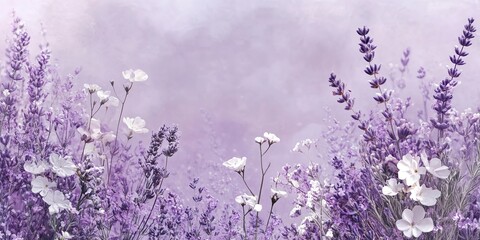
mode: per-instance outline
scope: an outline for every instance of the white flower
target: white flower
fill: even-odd
[[[119,99],[113,96],[110,96],[110,91],[104,91],[100,90],[96,92],[98,97],[105,106],[106,107],[111,107],[109,106],[117,107],[119,104]]]
[[[65,209],[65,210],[69,210],[73,208],[72,207],[71,202],[67,199],[65,199],[65,197],[63,193],[57,190],[49,192],[45,197],[44,195],[43,199],[49,206],[49,213],[51,214],[58,213]]]
[[[38,193],[42,196],[44,196],[49,192],[53,191],[52,188],[55,188],[57,183],[51,182],[45,177],[41,176],[36,176],[31,182],[32,188],[32,192],[34,193]]]
[[[285,191],[279,190],[272,188],[271,191],[273,195],[274,196],[275,196],[279,199],[283,197],[286,197],[287,196],[287,192]]]
[[[419,164],[419,160],[420,160],[418,156],[414,157],[412,155],[408,154],[404,156],[403,156],[402,160],[397,163],[397,168],[399,169],[398,174],[398,178],[402,180],[405,180],[407,185],[411,186],[418,182],[421,174],[425,174],[426,170],[424,167],[420,167]]]
[[[84,88],[86,88],[91,94],[96,92],[102,89],[101,88],[99,85],[95,84],[84,84]]]
[[[421,186],[414,186],[412,190],[411,188],[411,193],[410,197],[412,200],[419,201],[422,205],[427,206],[433,206],[436,204],[437,198],[441,196],[441,192],[438,190],[434,190],[431,188],[426,187],[424,184]]]
[[[25,162],[24,165],[24,169],[25,171],[35,175],[43,173],[51,167],[46,162],[42,161],[38,162],[33,161],[31,162]]]
[[[110,94],[110,91],[108,91],[98,90],[97,92],[96,90],[97,96],[98,96],[100,100],[104,100],[109,98]]]
[[[266,140],[262,137],[256,137],[255,140],[255,142],[261,144],[265,142]]]
[[[332,229],[328,229],[327,233],[324,235],[328,238],[333,238],[334,237],[333,234]]]
[[[118,107],[120,103],[119,99],[113,96],[109,96],[108,101],[103,105],[106,107]]]
[[[237,158],[239,157],[234,157],[224,162],[223,165],[229,169],[233,170],[237,172],[243,171],[244,167],[245,167],[247,158],[245,157]]]
[[[149,131],[146,127],[145,129],[146,121],[139,117],[132,118],[126,117],[122,119],[124,120],[123,121],[127,126],[130,130],[130,132],[129,136],[131,136],[132,133],[146,133]]]
[[[437,158],[433,158],[429,161],[427,156],[425,152],[424,151],[421,155],[421,157],[422,161],[427,171],[436,177],[443,179],[445,179],[449,177],[450,171],[447,166],[442,166],[441,160]]]
[[[405,236],[409,238],[413,235],[414,237],[418,237],[424,232],[428,232],[432,231],[434,227],[433,224],[433,220],[430,218],[425,218],[425,211],[422,207],[417,205],[413,209],[413,211],[409,209],[405,209],[402,214],[402,219],[396,221],[396,225],[399,230],[403,232]]]
[[[258,204],[257,203],[257,199],[255,196],[251,196],[246,194],[244,194],[236,197],[235,200],[237,203],[242,205],[242,206],[246,205],[250,207],[255,211],[260,212],[262,209],[262,205]]]
[[[90,123],[90,131],[88,131],[84,128],[83,127],[79,127],[77,130],[81,135],[85,135],[87,138],[91,138],[95,140],[97,140],[102,136],[101,127],[100,121],[94,118],[91,118]]]
[[[105,141],[105,143],[114,141],[116,136],[112,131],[108,132],[107,132],[102,135],[102,139],[104,143]]]
[[[270,144],[276,143],[280,142],[280,140],[275,134],[266,132],[264,133],[264,137],[268,142]]]
[[[52,153],[49,158],[50,162],[52,165],[52,170],[60,177],[65,177],[74,175],[76,172],[77,167],[76,166],[73,162],[71,156],[60,157],[57,153]]]
[[[393,178],[388,180],[387,181],[387,185],[382,188],[382,193],[385,195],[390,196],[394,196],[398,194],[403,188],[403,184],[396,181],[398,180]]]
[[[102,135],[101,129],[101,125],[100,121],[94,118],[92,118],[90,124],[90,137],[95,140],[99,139]]]
[[[3,95],[6,97],[10,95],[10,91],[7,89],[6,88],[3,92]]]
[[[66,231],[62,231],[62,233],[59,239],[62,240],[66,240],[71,239],[74,237],[67,232]]]
[[[135,70],[130,69],[122,72],[123,77],[131,82],[140,82],[145,81],[148,79],[148,75],[143,71],[139,69]]]

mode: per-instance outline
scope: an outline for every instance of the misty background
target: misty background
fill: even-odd
[[[421,65],[426,69],[428,79],[437,83],[447,75],[446,66],[468,17],[477,18],[475,25],[480,28],[479,0],[443,1],[358,1],[310,0],[259,1],[251,0],[165,0],[133,1],[121,0],[51,1],[20,1],[0,1],[0,36],[9,37],[12,10],[23,19],[32,38],[30,50],[33,55],[38,52],[37,45],[43,41],[41,30],[43,25],[55,61],[63,74],[71,73],[78,67],[82,68],[77,85],[80,89],[84,83],[96,83],[107,89],[110,80],[123,81],[121,71],[131,68],[141,68],[150,76],[147,82],[136,84],[126,107],[125,116],[140,116],[146,120],[148,129],[155,130],[163,124],[178,124],[182,134],[180,151],[173,159],[172,175],[182,181],[169,181],[172,188],[185,188],[194,176],[206,178],[204,182],[209,189],[209,182],[216,182],[212,188],[218,193],[239,195],[244,187],[225,189],[231,180],[238,181],[236,174],[222,169],[221,162],[235,156],[247,156],[251,176],[258,174],[258,147],[252,140],[266,131],[275,133],[282,141],[272,148],[266,159],[273,164],[269,177],[274,177],[284,164],[308,163],[312,159],[324,165],[329,160],[324,157],[304,157],[290,151],[297,142],[306,138],[321,138],[321,132],[327,128],[325,107],[332,109],[332,116],[345,122],[349,116],[332,96],[327,80],[332,70],[347,84],[356,100],[356,106],[364,112],[376,106],[372,99],[376,92],[369,88],[368,77],[362,72],[366,64],[358,50],[359,38],[355,31],[359,27],[368,26],[377,46],[375,63],[381,63],[383,76],[395,76],[403,50],[410,47],[411,55],[405,79],[407,87],[396,93],[419,100],[420,92],[416,73]],[[454,106],[461,110],[479,105],[480,37],[476,37],[467,51],[471,54],[465,59],[467,65],[462,66],[461,84],[455,91]],[[320,139],[318,152],[325,156],[325,143]],[[133,139],[148,141],[149,135]],[[6,48],[6,41],[0,41],[0,48]],[[421,103],[413,108],[419,111]]]

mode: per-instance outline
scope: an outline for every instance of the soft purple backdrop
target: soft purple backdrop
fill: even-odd
[[[296,142],[305,138],[320,138],[325,126],[325,107],[333,108],[333,114],[340,119],[347,119],[347,113],[341,110],[330,93],[327,82],[328,74],[333,71],[348,84],[360,108],[374,107],[371,97],[376,93],[368,87],[368,80],[362,69],[365,64],[358,50],[356,28],[364,25],[369,26],[377,47],[376,60],[383,64],[382,73],[389,76],[389,64],[398,65],[403,49],[410,47],[412,54],[407,76],[407,87],[400,95],[420,96],[415,76],[420,65],[426,68],[428,78],[437,82],[446,76],[446,64],[467,17],[475,17],[480,23],[479,1],[313,1],[259,1],[251,0],[231,1],[219,0],[125,1],[0,1],[0,36],[6,37],[10,29],[12,9],[24,20],[32,38],[32,47],[41,42],[41,22],[47,33],[47,39],[62,72],[66,74],[78,67],[83,68],[78,86],[88,83],[97,83],[107,88],[110,80],[122,81],[121,71],[130,68],[141,68],[149,74],[149,80],[134,87],[132,97],[127,104],[126,116],[144,116],[150,129],[155,129],[162,123],[178,123],[182,133],[181,148],[171,173],[182,180],[169,184],[181,183],[195,175],[206,176],[226,182],[237,177],[232,173],[214,168],[206,172],[197,171],[203,162],[214,163],[218,168],[224,160],[234,156],[248,156],[250,168],[256,163],[258,150],[253,138],[268,130],[281,137],[281,142],[272,148],[267,160],[274,162],[270,177],[286,163],[294,164],[304,161],[290,151]],[[480,39],[476,38],[469,52],[454,103],[460,109],[478,106],[479,94]],[[233,189],[231,194],[240,194],[241,190]],[[6,48],[3,41],[0,47]]]

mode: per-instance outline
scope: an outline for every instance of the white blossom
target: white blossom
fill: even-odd
[[[49,181],[46,177],[42,176],[37,176],[31,181],[32,191],[34,193],[38,193],[42,196],[45,196],[48,192],[53,191],[52,189],[56,187],[56,183],[52,182]]]
[[[123,77],[131,82],[142,82],[147,80],[148,79],[148,75],[142,70],[138,69],[134,70],[130,69],[122,72]]]
[[[445,179],[449,177],[450,171],[447,166],[443,166],[440,159],[436,158],[432,158],[429,162],[427,155],[424,151],[421,155],[421,157],[422,161],[427,171],[436,177],[443,179]]]
[[[52,165],[52,170],[60,177],[65,177],[74,175],[76,172],[77,167],[76,166],[73,162],[71,156],[68,156],[62,157],[55,153],[52,153],[49,158],[50,162]]]
[[[247,205],[247,206],[251,207],[254,211],[260,212],[262,209],[262,205],[261,205],[257,203],[257,199],[255,196],[247,195],[249,194],[244,194],[236,197],[235,200],[237,203],[243,206]]]
[[[224,162],[223,165],[224,166],[229,169],[233,170],[237,172],[243,171],[246,164],[247,157],[240,157],[242,158],[236,157],[234,157]]]
[[[69,232],[63,231],[62,232],[59,239],[62,240],[66,240],[71,239],[74,237],[68,233]]]
[[[36,161],[33,161],[29,162],[25,162],[23,166],[25,171],[35,175],[43,173],[50,168],[49,164],[43,161],[39,161],[35,162]]]
[[[71,203],[67,198],[66,200],[64,194],[60,191],[56,190],[54,191],[48,192],[43,198],[43,199],[49,206],[49,213],[52,214],[61,212],[63,210],[68,210],[72,209],[72,207]]]
[[[332,230],[333,229],[328,229],[328,230],[325,235],[327,238],[333,238],[334,236]]]
[[[405,180],[407,185],[411,186],[418,182],[421,174],[425,174],[426,170],[425,167],[420,167],[419,164],[420,158],[417,156],[413,156],[409,154],[407,154],[397,163],[398,173],[398,178],[402,180]]]
[[[410,192],[410,198],[415,201],[419,201],[422,205],[427,206],[433,206],[436,204],[437,200],[441,195],[441,192],[438,190],[426,187],[424,183],[421,187],[417,185],[412,188]]]
[[[285,191],[272,188],[271,191],[273,195],[274,196],[275,196],[279,199],[287,196],[287,192]]]
[[[402,183],[397,182],[397,179],[392,178],[392,179],[387,180],[387,185],[382,188],[382,193],[385,195],[390,196],[394,196],[398,194],[403,188],[404,187]]]
[[[256,137],[255,140],[255,142],[261,144],[265,142],[266,141],[265,138],[261,137]]]
[[[428,232],[432,231],[434,227],[432,218],[425,218],[425,211],[422,206],[416,205],[413,210],[405,209],[402,214],[402,219],[396,221],[396,227],[408,238],[412,237],[412,235],[417,238],[424,232]]]
[[[146,121],[139,117],[132,118],[126,117],[122,119],[124,120],[123,121],[127,126],[130,131],[129,136],[133,135],[131,134],[134,133],[146,133],[149,131],[146,127],[145,129]]]
[[[280,140],[275,134],[266,132],[264,133],[264,137],[268,142],[270,144],[276,143],[280,142]]]
[[[99,85],[95,84],[84,84],[84,88],[88,90],[86,91],[90,91],[88,92],[91,93],[91,94],[96,92],[102,89],[101,88]]]

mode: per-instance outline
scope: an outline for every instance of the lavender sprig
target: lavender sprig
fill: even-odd
[[[361,120],[361,112],[353,110],[355,99],[351,97],[350,93],[351,91],[346,89],[345,83],[338,79],[334,73],[331,73],[328,81],[329,81],[330,85],[329,86],[335,89],[332,93],[335,96],[339,96],[338,103],[345,103],[346,105],[344,109],[348,111],[352,111],[351,118],[359,122],[359,128],[365,132],[363,136],[365,141],[369,142],[373,141],[376,137],[375,136],[375,132],[369,125],[367,121]]]
[[[455,65],[447,70],[449,77],[443,80],[434,91],[433,97],[436,101],[432,108],[437,112],[437,119],[431,119],[432,126],[438,130],[438,143],[444,136],[444,132],[450,125],[448,118],[448,112],[452,109],[451,102],[453,98],[453,89],[458,83],[457,79],[461,74],[457,67],[465,64],[464,58],[469,54],[464,49],[472,45],[471,41],[474,37],[475,28],[473,25],[474,19],[469,17],[468,22],[464,27],[462,35],[457,38],[461,47],[456,46],[454,55],[450,56],[450,61]]]
[[[357,34],[360,35],[359,51],[364,54],[363,58],[369,65],[365,68],[364,72],[368,75],[374,77],[369,81],[371,88],[378,89],[379,93],[373,99],[379,104],[384,104],[385,109],[382,113],[386,120],[390,126],[389,134],[391,140],[395,142],[399,156],[401,155],[401,151],[399,139],[395,130],[394,123],[393,114],[388,104],[393,92],[388,90],[382,90],[382,85],[384,85],[387,79],[384,77],[379,77],[378,75],[382,65],[372,64],[373,58],[374,60],[376,46],[372,44],[374,39],[368,36],[369,29],[365,27],[357,29]]]

